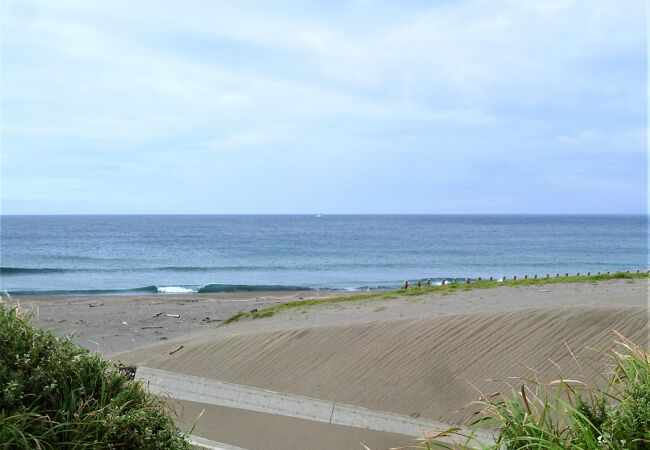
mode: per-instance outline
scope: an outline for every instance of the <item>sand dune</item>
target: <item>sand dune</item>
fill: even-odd
[[[633,282],[615,281],[594,285],[590,284],[480,290],[419,298],[342,305],[284,313],[267,319],[247,321],[217,328],[201,335],[133,351],[120,357],[123,361],[176,372],[364,407],[372,410],[385,411],[461,424],[474,408],[460,409],[479,397],[474,387],[487,392],[504,389],[505,378],[532,375],[531,368],[541,371],[541,379],[549,381],[560,376],[585,379],[593,374],[592,366],[603,368],[602,354],[585,348],[608,349],[614,341],[613,329],[644,345],[648,336],[647,279]],[[266,438],[257,443],[243,427],[240,431],[228,429],[229,443],[254,448],[288,448],[285,440],[269,440],[270,435],[284,436],[276,427],[288,421],[267,415],[251,414],[262,421],[253,427]],[[201,433],[223,442],[226,429],[218,424],[244,414],[240,409],[209,407],[201,420]],[[351,440],[342,442],[342,434],[319,427],[317,448],[360,448],[355,433],[349,432]],[[366,432],[365,437],[381,448],[382,436]],[[399,436],[386,437],[386,445],[394,445]],[[569,348],[579,355],[582,370],[574,360]],[[305,442],[296,442],[295,449]],[[169,355],[181,345],[182,349]]]
[[[431,419],[460,422],[468,411],[462,415],[457,411],[478,396],[470,381],[480,389],[491,391],[503,387],[486,379],[504,379],[510,376],[531,376],[528,366],[556,378],[558,364],[566,377],[582,377],[565,344],[578,353],[594,357],[597,353],[584,350],[585,347],[606,348],[613,342],[613,328],[639,343],[647,334],[647,313],[642,307],[572,307],[485,314],[462,314],[329,327],[317,327],[231,336],[213,340],[187,341],[183,350],[171,356],[167,353],[151,356],[142,362],[151,367],[361,406],[375,410],[389,411]]]

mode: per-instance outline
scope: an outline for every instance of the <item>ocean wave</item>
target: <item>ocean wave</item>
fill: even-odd
[[[410,267],[406,264],[383,264],[379,266],[373,264],[353,263],[346,264],[292,265],[250,265],[196,266],[164,266],[142,267],[131,267],[127,265],[120,267],[20,267],[0,266],[0,275],[10,276],[31,275],[35,276],[53,274],[88,273],[150,273],[157,272],[180,273],[209,273],[232,272],[321,272],[333,270],[351,270],[378,267],[385,269]]]
[[[10,295],[15,296],[80,296],[111,295],[145,294],[154,294],[158,293],[158,287],[154,285],[137,288],[115,289],[60,289],[50,290],[46,289],[42,290],[10,290],[0,291],[1,292],[6,292]]]
[[[206,293],[264,292],[297,291],[312,291],[316,292],[331,291],[346,291],[353,292],[386,290],[398,288],[398,284],[367,285],[355,287],[341,287],[285,285],[275,285],[261,284],[257,285],[235,284],[225,284],[212,283],[199,286],[177,285],[165,285],[159,286],[155,285],[133,288],[82,289],[56,289],[6,290],[11,296],[88,296],[111,295],[136,295],[159,294],[181,294]]]
[[[310,287],[302,286],[280,285],[251,285],[229,284],[208,284],[201,286],[198,290],[199,293],[218,293],[225,292],[223,293],[236,292],[254,292],[277,291],[301,291],[305,290],[310,291],[315,289]]]
[[[5,275],[35,274],[62,273],[79,271],[80,269],[55,268],[51,267],[41,268],[14,267],[0,266],[0,274]]]
[[[205,284],[207,285],[193,287],[169,285],[167,286],[158,286],[154,285],[135,288],[113,289],[67,289],[19,290],[7,290],[8,294],[14,296],[86,296],[109,295],[166,294],[214,293],[252,292],[279,291],[298,291],[307,290],[314,291],[317,289],[301,286],[269,285],[250,285],[228,284]],[[321,290],[331,290],[328,287]]]
[[[161,286],[156,288],[159,293],[168,294],[173,294],[194,293],[198,291],[199,290],[197,290],[190,288],[178,286]]]
[[[236,272],[267,271],[273,272],[280,271],[315,271],[340,270],[347,270],[382,267],[383,268],[410,268],[413,264],[403,263],[379,264],[371,263],[333,263],[329,264],[269,265],[227,265],[205,266],[167,266],[148,268],[139,268],[136,270],[145,270],[171,272]]]

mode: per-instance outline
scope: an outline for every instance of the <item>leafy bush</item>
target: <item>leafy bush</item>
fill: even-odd
[[[516,388],[512,386],[511,394],[494,393],[486,396],[478,403],[482,408],[482,415],[470,428],[476,430],[468,435],[459,433],[457,428],[450,429],[446,435],[457,435],[457,441],[465,444],[451,445],[435,440],[423,440],[422,444],[411,448],[431,448],[435,447],[452,448],[529,449],[581,449],[650,450],[650,353],[619,335],[619,340],[615,348],[607,354],[610,362],[607,368],[612,374],[603,388],[591,387],[577,380],[556,380],[549,383],[541,383],[538,379],[525,381]],[[475,444],[479,440],[477,430],[486,426],[495,430],[496,443],[479,446]]]
[[[65,339],[59,339],[49,331],[32,328],[27,317],[15,308],[8,309],[0,304],[0,448],[25,449],[190,449],[187,439],[165,412],[163,402],[145,391],[141,384],[130,380],[111,363]]]

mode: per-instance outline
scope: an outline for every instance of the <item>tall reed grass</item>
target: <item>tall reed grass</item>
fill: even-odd
[[[604,373],[594,374],[592,380],[607,379],[604,383],[589,384],[580,380],[560,379],[544,382],[537,376],[531,379],[520,379],[511,383],[507,393],[497,392],[483,395],[478,404],[481,410],[470,426],[475,430],[495,429],[496,443],[481,445],[471,444],[449,445],[435,438],[422,439],[419,444],[404,448],[529,449],[586,449],[645,450],[650,448],[650,355],[643,347],[636,345],[617,333],[617,341],[614,348],[605,355],[607,362]],[[467,436],[456,436],[460,442],[477,442],[477,431]],[[447,435],[458,435],[457,429],[449,429]]]

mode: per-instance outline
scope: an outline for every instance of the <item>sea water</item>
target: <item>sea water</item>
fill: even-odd
[[[0,221],[0,288],[12,294],[52,295],[64,294],[217,292],[298,289],[334,289],[365,290],[398,287],[404,280],[503,276],[608,271],[645,269],[648,265],[648,217],[644,215],[307,215],[226,215],[110,216],[1,216]]]

